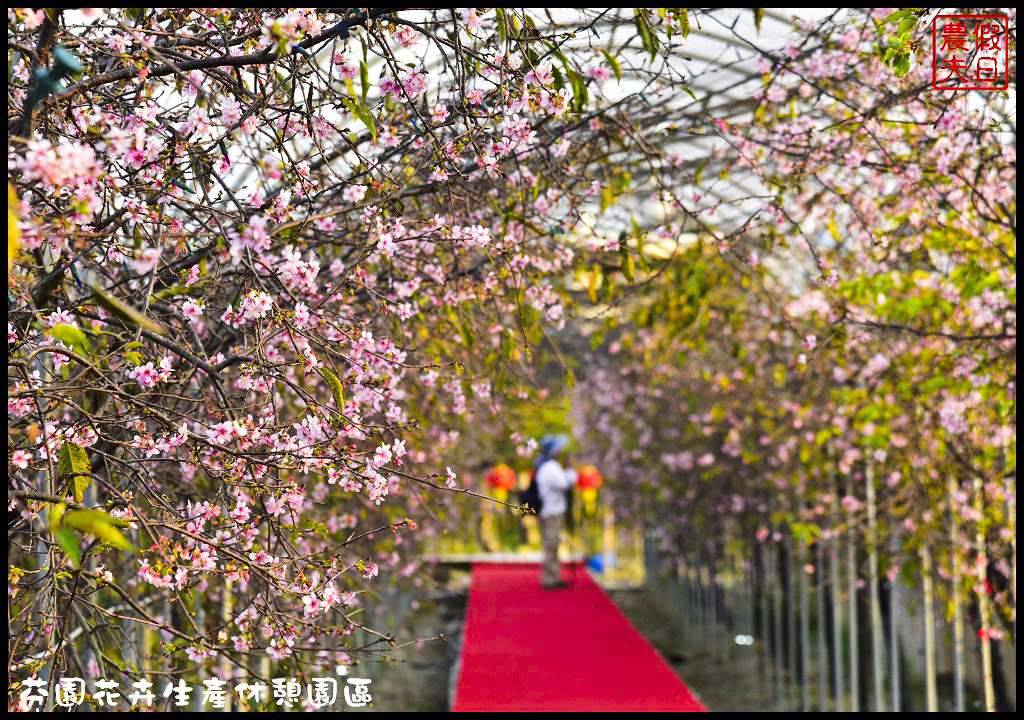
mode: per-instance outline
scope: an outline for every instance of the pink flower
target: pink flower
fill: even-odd
[[[185,90],[186,94],[193,96],[197,95],[205,79],[203,73],[199,70],[194,70],[188,74],[188,85]]]
[[[55,188],[60,188],[68,186],[78,187],[94,183],[100,172],[94,149],[88,146],[65,140],[56,148],[47,140],[33,140],[28,143],[26,155],[18,164],[23,171],[25,180],[29,181],[38,180]]]
[[[313,617],[314,616],[324,609],[321,601],[312,594],[303,597],[304,611],[305,617]]]
[[[160,372],[155,368],[153,363],[150,362],[142,366],[130,370],[125,374],[128,378],[136,380],[142,388],[149,388],[154,386],[160,379]]]
[[[378,84],[382,94],[390,94],[393,100],[398,100],[401,96],[401,87],[396,80],[390,77],[382,77]]]
[[[304,492],[301,488],[289,489],[284,495],[282,499],[295,511],[297,512],[301,510],[304,499]]]
[[[234,508],[228,515],[237,522],[242,523],[248,520],[250,516],[250,510],[247,505],[239,501]]]
[[[571,141],[567,138],[564,138],[553,145],[551,148],[552,155],[556,157],[564,157],[568,151],[571,145]]]
[[[189,115],[187,120],[180,128],[181,133],[188,133],[194,131],[198,137],[203,137],[207,135],[211,128],[208,112],[205,108],[196,106]]]
[[[530,85],[541,86],[553,84],[554,78],[550,68],[543,67],[530,70],[525,77],[526,83]]]
[[[350,202],[356,203],[362,201],[368,189],[364,186],[358,185],[349,185],[343,192],[344,199]]]
[[[189,647],[184,651],[189,659],[194,662],[199,662],[207,658],[212,657],[215,653],[212,649],[208,649],[200,647]]]
[[[182,307],[182,311],[186,318],[191,322],[193,322],[202,316],[204,309],[204,305],[193,300],[191,299],[185,301]]]
[[[497,175],[497,159],[490,155],[486,155],[477,156],[476,161],[479,166],[486,171],[487,174],[492,177]]]
[[[266,650],[267,654],[276,660],[283,660],[292,654],[292,646],[294,642],[291,638],[281,639],[276,638],[271,640]]]
[[[275,497],[270,497],[265,502],[267,512],[271,515],[275,517],[279,516],[285,512],[285,504],[282,499]]]
[[[365,563],[361,572],[364,578],[369,579],[373,577],[378,575],[379,570],[377,564],[373,563]]]
[[[12,455],[11,464],[20,469],[27,469],[29,463],[32,459],[32,454],[29,452],[21,450],[17,450]]]
[[[240,120],[242,114],[240,105],[237,100],[230,99],[221,107],[221,118],[225,126],[232,126]]]
[[[401,465],[401,459],[406,453],[405,444],[404,440],[398,440],[396,439],[392,446],[392,451],[395,465]]]
[[[450,467],[446,467],[445,484],[447,488],[455,488],[456,486],[455,479],[456,481],[456,474],[452,471]]]
[[[947,399],[942,405],[939,410],[940,422],[943,428],[951,434],[962,434],[968,432],[969,426],[966,417],[967,405],[965,401],[954,399]]]
[[[392,454],[390,449],[386,444],[381,444],[375,452],[372,461],[374,466],[379,468],[392,460]]]
[[[323,601],[325,608],[329,608],[338,603],[342,598],[333,584],[333,583],[326,586],[323,592]]]
[[[426,92],[429,86],[427,74],[421,72],[416,70],[410,70],[403,78],[402,83],[407,93],[411,96]]]
[[[847,512],[852,514],[858,511],[862,507],[862,503],[855,497],[848,495],[840,499],[840,503]]]
[[[35,29],[40,26],[45,18],[45,11],[41,9],[39,10],[33,11],[29,9],[24,9],[24,26],[26,30],[30,31]]]
[[[70,311],[64,310],[59,310],[50,314],[47,319],[50,327],[54,327],[58,325],[69,325],[73,327],[77,327],[75,317]],[[9,324],[9,339],[10,337],[11,327]]]
[[[475,9],[467,8],[461,10],[463,22],[465,23],[467,30],[476,30],[482,28],[482,21]]]
[[[135,261],[134,266],[135,272],[142,274],[146,274],[152,271],[158,264],[162,251],[158,248],[146,248],[141,252],[139,257]]]
[[[263,566],[270,566],[277,562],[278,559],[262,550],[258,550],[249,554],[249,559],[255,564]]]

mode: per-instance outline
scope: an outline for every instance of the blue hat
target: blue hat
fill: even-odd
[[[551,458],[556,456],[565,450],[569,443],[568,437],[564,435],[545,436],[541,443],[542,454],[546,457]]]

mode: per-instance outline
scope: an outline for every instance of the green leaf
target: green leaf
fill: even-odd
[[[474,336],[470,327],[465,321],[460,321],[459,325],[459,329],[468,348],[472,348],[474,344]]]
[[[553,86],[555,90],[561,90],[565,84],[564,79],[562,74],[556,66],[551,68],[554,80],[553,81]]]
[[[589,274],[588,293],[591,303],[596,304],[597,302],[597,286],[601,270],[598,264],[595,263],[592,268]]]
[[[764,16],[764,8],[753,8],[755,27],[758,34],[759,34],[762,20]]]
[[[370,85],[368,73],[368,67],[365,61],[360,61],[361,96],[362,102],[365,104]]]
[[[58,324],[48,330],[47,334],[60,341],[71,348],[77,353],[84,356],[91,353],[91,345],[84,333],[80,328],[74,326],[63,324]]]
[[[61,447],[58,453],[58,478],[62,479],[72,476],[70,485],[76,502],[80,503],[84,501],[84,496],[91,479],[88,474],[92,472],[87,453],[83,447],[71,442],[65,442]]]
[[[76,566],[80,564],[80,543],[78,537],[70,530],[66,528],[59,528],[53,533],[57,542]]]
[[[819,527],[812,523],[801,523],[797,522],[791,524],[791,530],[796,541],[801,544],[810,544],[813,540],[821,535],[821,531]]]
[[[622,272],[628,282],[633,283],[635,276],[635,262],[631,254],[627,250],[623,249],[621,252],[622,258]]]
[[[606,51],[602,50],[602,52],[613,72],[617,80],[621,82],[621,67],[616,58]]]
[[[646,21],[645,12],[640,9],[635,9],[634,14],[634,20],[639,37],[640,36],[643,49],[650,54],[651,62],[653,63],[657,50],[657,42],[650,32]]]
[[[506,46],[507,38],[507,32],[503,8],[496,10],[497,27],[499,41],[499,45],[502,49]]]
[[[903,53],[894,60],[893,67],[894,68],[896,77],[901,78],[905,76],[910,70],[910,61],[908,53]]]
[[[62,520],[62,525],[82,532],[94,535],[102,541],[113,546],[127,550],[132,550],[133,546],[120,532],[114,525],[116,521],[103,511],[92,509],[81,509],[79,510],[71,510],[65,513]]]
[[[352,104],[352,110],[353,114],[369,129],[373,138],[374,142],[376,142],[377,136],[377,128],[372,113],[364,106]]]
[[[588,99],[588,93],[585,82],[580,74],[568,68],[567,72],[573,93],[573,105],[575,110],[579,112],[587,105]]]
[[[147,318],[137,310],[110,295],[96,285],[90,285],[89,288],[93,291],[97,304],[119,319],[128,324],[136,326],[160,335],[165,334],[164,328],[159,324]]]
[[[687,37],[690,31],[690,26],[688,18],[688,10],[685,8],[679,8],[678,18],[680,25],[680,31],[683,37]]]
[[[707,166],[709,162],[706,158],[699,163],[695,172],[694,185],[699,186],[701,181],[702,175],[704,170]]]
[[[915,9],[911,8],[907,8],[895,11],[889,15],[878,24],[881,26],[897,19],[903,18],[915,12]]]
[[[331,390],[339,411],[341,411],[344,407],[343,385],[337,375],[331,369],[325,368],[322,371],[323,375]]]

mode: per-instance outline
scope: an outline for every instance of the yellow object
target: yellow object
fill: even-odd
[[[13,269],[16,255],[21,247],[20,239],[21,235],[19,224],[18,210],[18,199],[13,187],[9,183],[8,216],[8,273],[9,279]]]

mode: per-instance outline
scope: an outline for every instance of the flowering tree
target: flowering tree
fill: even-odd
[[[518,398],[520,365],[545,330],[565,323],[560,279],[579,251],[562,238],[611,178],[608,157],[624,133],[623,112],[640,94],[614,90],[624,71],[597,38],[624,26],[637,47],[655,43],[657,19],[644,13],[586,12],[564,27],[520,11],[317,11],[136,9],[76,12],[9,10],[9,456],[11,669],[23,706],[51,702],[60,676],[98,677],[129,682],[173,683],[189,672],[267,678],[275,668],[297,674],[346,665],[381,646],[354,643],[362,596],[377,575],[418,580],[411,531],[436,532],[446,495],[463,492],[451,455],[462,416],[496,410],[506,392]]]
[[[765,78],[748,116],[710,118],[709,131],[728,144],[714,172],[684,177],[671,186],[673,203],[690,218],[690,236],[672,227],[666,236],[683,239],[669,260],[652,259],[637,280],[642,289],[623,303],[633,322],[618,321],[595,337],[608,351],[577,389],[578,427],[591,435],[592,459],[620,479],[617,502],[624,516],[657,518],[654,530],[671,553],[694,540],[691,525],[709,545],[743,538],[750,553],[767,541],[795,540],[797,551],[842,536],[881,556],[881,569],[893,580],[901,571],[913,586],[933,562],[945,580],[951,607],[969,603],[985,657],[989,640],[1011,632],[1015,618],[1015,161],[1011,110],[1002,92],[951,95],[931,90],[929,66],[919,64],[897,79],[878,52],[890,34],[880,10],[841,26],[829,21],[803,27],[781,54],[762,53],[757,63]],[[759,190],[726,204],[712,194],[739,176]],[[637,230],[637,237],[666,231],[663,223]],[[923,44],[924,24],[911,38]]]
[[[574,393],[579,432],[623,512],[649,507],[669,548],[680,516],[716,537],[812,540],[865,520],[864,484],[880,477],[877,537],[899,535],[902,551],[882,560],[890,573],[915,566],[917,549],[948,530],[936,508],[950,509],[977,549],[936,560],[1008,622],[1014,611],[1004,581],[1015,489],[1015,159],[999,94],[956,96],[929,91],[925,71],[878,54],[891,32],[869,15],[801,27],[783,54],[760,53],[764,87],[753,97],[715,106],[689,71],[688,33],[716,17],[683,9],[554,11],[129,9],[99,12],[9,10],[9,575],[11,676],[51,698],[58,678],[73,675],[166,685],[182,678],[318,675],[376,652],[395,640],[366,625],[360,612],[375,584],[419,581],[418,537],[442,531],[452,495],[470,495],[460,462],[478,447],[529,448],[529,438],[508,439],[552,368],[571,368],[583,334],[595,350]],[[901,27],[901,49],[925,32]],[[986,638],[1001,626],[979,617]]]

